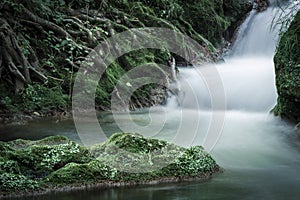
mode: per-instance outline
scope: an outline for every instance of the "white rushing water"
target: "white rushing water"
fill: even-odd
[[[189,127],[179,134],[186,135],[185,140],[191,140],[190,135],[186,131],[195,131],[191,128],[197,128],[197,132],[194,138],[192,139],[192,144],[202,145],[208,150],[213,149],[212,154],[215,156],[222,166],[240,167],[244,168],[259,167],[270,167],[284,160],[289,162],[299,156],[289,152],[289,149],[283,141],[284,136],[283,132],[292,132],[292,127],[286,124],[279,119],[270,114],[271,109],[275,106],[277,95],[275,84],[275,76],[273,58],[275,51],[279,33],[279,27],[273,27],[274,19],[282,12],[281,8],[277,6],[274,1],[266,11],[259,13],[252,11],[239,29],[238,36],[230,54],[226,57],[225,62],[215,65],[200,66],[196,68],[180,68],[179,84],[181,87],[181,93],[177,99],[173,98],[169,103],[168,107],[175,115],[176,105],[181,104],[176,110],[180,110],[180,114],[186,112],[182,117],[187,117],[194,123],[196,118],[198,121],[197,126],[188,123],[181,125]],[[211,90],[216,88],[211,86],[217,79],[221,79],[223,86],[218,86],[217,90],[224,90],[225,98],[218,101],[224,101],[227,109],[216,112],[224,112],[225,120],[220,135],[209,132],[213,114],[213,104]],[[218,73],[210,73],[210,76],[203,76],[213,67],[217,68]],[[189,144],[183,140],[184,137],[180,137],[180,141],[174,140],[180,144]],[[208,139],[212,139],[216,143],[208,142]],[[193,96],[198,100],[196,103]]]
[[[274,2],[266,11],[259,13],[252,11],[240,28],[237,39],[230,54],[225,59],[224,63],[188,68],[181,68],[177,82],[180,89],[179,95],[170,98],[166,107],[154,107],[145,112],[133,112],[129,117],[121,114],[114,117],[122,131],[131,132],[140,132],[145,136],[168,140],[182,146],[201,145],[208,151],[214,150],[215,154],[219,153],[218,149],[234,151],[234,146],[238,144],[251,153],[253,148],[264,151],[266,146],[280,145],[280,141],[270,139],[276,137],[284,124],[270,113],[271,109],[275,106],[277,96],[275,84],[275,76],[273,59],[280,29],[271,25],[274,20],[282,10]],[[275,149],[272,154],[278,154]]]
[[[218,163],[224,169],[223,173],[204,183],[186,183],[166,186],[162,185],[144,187],[89,191],[58,196],[54,194],[44,198],[47,199],[167,199],[271,199],[299,199],[300,193],[300,148],[299,135],[293,127],[269,113],[276,103],[276,94],[273,58],[278,37],[278,29],[271,29],[272,20],[281,10],[273,0],[271,7],[261,13],[251,12],[241,27],[235,45],[223,64],[200,66],[196,68],[181,68],[177,83],[181,87],[178,97],[172,96],[166,107],[155,107],[145,111],[132,112],[130,117],[121,113],[113,116],[109,113],[100,113],[99,118],[100,124],[107,136],[117,131],[132,132],[140,132],[145,136],[163,139],[185,146],[196,145],[202,145],[211,153]],[[76,135],[73,125],[65,123],[61,125],[46,122],[44,123],[35,123],[18,129],[7,129],[6,137],[11,136],[17,137],[23,134],[29,139],[40,134],[49,135],[49,130],[56,130],[57,134],[64,134],[75,140],[72,136]],[[95,131],[93,127],[89,127],[91,131]],[[91,137],[91,141],[95,138]]]
[[[249,126],[235,126],[240,129],[227,130],[232,127],[232,124],[245,124],[251,120],[254,127],[259,128],[253,122],[261,123],[257,119],[266,118],[274,118],[269,115],[269,111],[275,106],[277,97],[275,85],[275,78],[273,58],[278,38],[278,28],[272,29],[271,27],[274,16],[281,10],[277,7],[271,7],[265,11],[261,13],[252,11],[241,27],[235,44],[232,49],[231,54],[226,58],[225,62],[215,65],[200,66],[196,68],[181,68],[179,77],[180,93],[177,99],[173,97],[167,106],[168,112],[173,112],[173,116],[178,115],[182,118],[189,118],[181,125],[177,135],[183,136],[172,141],[185,146],[191,143],[203,145],[207,150],[211,150],[218,141],[219,136],[228,132],[233,132],[239,136]],[[214,128],[210,125],[215,121],[214,114],[225,117],[224,122],[221,120],[212,126],[219,126],[218,133],[210,131]],[[225,107],[220,110],[213,109],[216,103],[225,103]],[[187,132],[194,132],[193,129],[197,129],[195,137]],[[221,95],[217,96],[212,93],[223,93],[224,91],[225,96]],[[236,136],[230,133],[230,137],[233,141]],[[218,70],[210,70],[213,68]],[[252,141],[247,139],[245,141]]]

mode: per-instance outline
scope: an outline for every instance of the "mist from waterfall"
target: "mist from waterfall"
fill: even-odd
[[[277,94],[275,83],[275,76],[273,59],[279,37],[280,27],[274,25],[283,8],[277,5],[278,1],[272,1],[270,7],[266,10],[259,13],[255,10],[251,11],[248,16],[240,27],[235,42],[232,46],[229,54],[224,57],[224,62],[216,64],[210,64],[193,67],[183,67],[178,70],[180,71],[177,83],[179,86],[179,96],[170,98],[166,108],[171,116],[181,115],[182,117],[188,116],[187,122],[181,124],[181,129],[178,134],[186,135],[185,139],[189,137],[189,130],[197,129],[198,134],[194,139],[192,144],[202,145],[208,150],[214,149],[217,153],[219,148],[224,152],[231,149],[238,142],[249,152],[253,147],[265,151],[264,146],[275,145],[276,138],[272,143],[268,144],[268,138],[274,137],[269,134],[276,132],[270,124],[277,123],[276,119],[270,112],[276,104]],[[219,116],[224,114],[224,123],[218,126],[223,126],[219,136],[215,133],[216,130],[209,132],[213,128],[214,115]],[[188,144],[184,142],[184,136],[180,140],[174,141],[178,144],[187,146]],[[225,104],[223,108],[213,105],[221,102]],[[213,93],[224,93],[224,99],[221,94],[219,96]],[[288,1],[280,1],[282,6]],[[211,145],[213,140],[215,140],[215,144]],[[227,156],[224,154],[220,160]],[[275,151],[271,154],[279,153]],[[280,146],[277,142],[276,145]]]

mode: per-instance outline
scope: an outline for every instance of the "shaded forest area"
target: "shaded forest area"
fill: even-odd
[[[230,40],[233,36],[235,29],[252,7],[247,0],[205,0],[201,1],[183,0],[159,0],[151,1],[147,0],[135,1],[121,0],[103,1],[83,0],[59,0],[55,1],[29,0],[2,0],[0,6],[0,114],[4,116],[17,113],[51,115],[63,112],[70,108],[72,86],[77,70],[87,54],[102,41],[117,33],[139,27],[164,27],[179,31],[191,37],[209,51],[210,55],[206,56],[206,60],[213,61],[218,48],[222,46],[222,39]],[[167,64],[171,56],[170,52],[150,49],[144,49],[135,52],[131,52],[121,57],[108,68],[99,83],[96,93],[96,104],[98,109],[109,110],[111,93],[118,79],[127,71],[138,65],[151,62]],[[166,90],[156,85],[146,85],[135,92],[132,99],[131,109],[142,107],[164,102]],[[158,98],[153,99],[153,90]],[[180,58],[176,58],[178,62]]]

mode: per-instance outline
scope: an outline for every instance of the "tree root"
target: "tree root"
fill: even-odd
[[[86,35],[87,37],[88,42],[90,46],[95,45],[97,43],[97,39],[94,37],[92,33],[88,28],[84,27],[84,26],[81,20],[74,17],[70,17],[72,18],[63,19],[64,22],[68,22],[76,26],[81,31],[74,31],[70,32],[69,30],[70,33],[76,35],[74,36],[79,35]]]
[[[23,14],[27,19],[39,24],[45,29],[47,30],[51,30],[55,33],[62,36],[62,37],[66,37],[71,38],[71,37],[68,32],[64,30],[64,29],[53,23],[47,20],[41,18],[35,15],[30,11],[22,5],[21,5],[23,13]]]
[[[28,60],[25,56],[16,38],[16,35],[6,20],[0,18],[0,38],[1,50],[0,54],[1,60],[0,64],[1,70],[1,76],[3,71],[6,67],[10,73],[15,83],[15,92],[18,92],[24,88],[24,84],[31,82],[30,70],[32,70],[37,77],[42,80],[48,79],[38,70],[38,60],[32,48],[29,48],[30,54]]]

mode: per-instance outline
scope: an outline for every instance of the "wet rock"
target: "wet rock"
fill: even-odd
[[[119,186],[124,185],[136,185],[140,183],[154,183],[187,180],[191,178],[200,178],[201,180],[209,178],[215,173],[220,172],[220,168],[212,157],[199,146],[188,148],[184,148],[161,140],[144,138],[142,135],[134,133],[116,133],[109,138],[105,143],[89,147],[84,147],[77,144],[62,136],[53,136],[37,141],[24,140],[20,139],[9,142],[0,142],[0,195],[7,195],[13,193],[21,193],[27,191],[38,192],[44,189],[55,190],[61,190],[61,188],[71,188],[74,186],[85,187],[86,184],[94,185],[101,184],[106,187],[115,186],[122,182]],[[9,185],[5,184],[9,180]]]
[[[300,12],[298,12],[287,31],[283,34],[278,45],[276,54],[274,58],[276,78],[276,85],[278,93],[278,97],[277,104],[273,111],[276,115],[280,115],[284,118],[291,120],[297,123],[300,121],[300,56],[299,58],[300,52]]]
[[[261,12],[265,10],[269,7],[270,3],[270,1],[268,0],[254,0],[254,9],[258,10],[257,11],[257,12]]]

